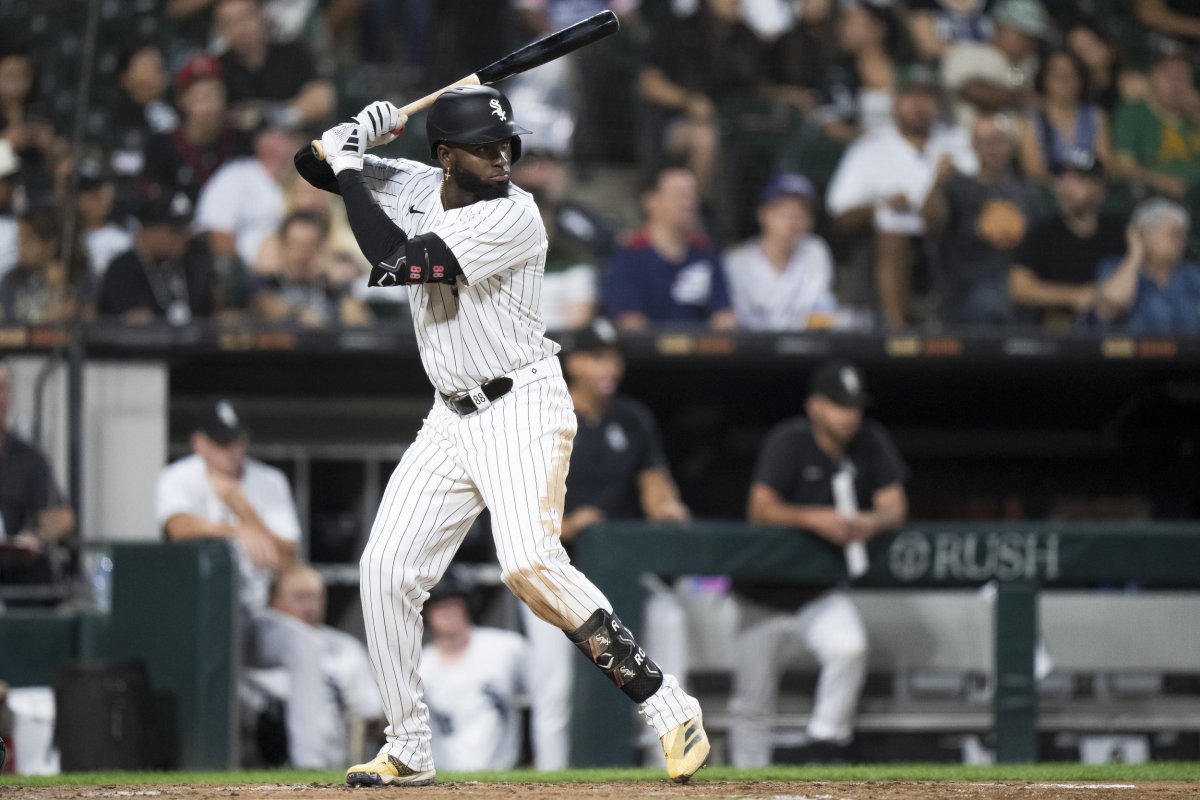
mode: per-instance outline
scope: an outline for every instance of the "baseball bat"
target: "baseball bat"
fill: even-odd
[[[443,93],[458,86],[488,85],[539,66],[615,33],[619,28],[618,17],[610,10],[605,10],[515,51],[471,74],[400,108],[402,113],[410,116],[430,106]],[[313,140],[311,144],[313,154],[320,160],[325,160],[321,140]]]

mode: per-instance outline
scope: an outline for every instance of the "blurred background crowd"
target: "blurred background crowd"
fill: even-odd
[[[671,325],[763,330],[1006,327],[1188,333],[1200,330],[1200,270],[1192,261],[1199,239],[1191,222],[1200,174],[1200,97],[1194,79],[1200,10],[1181,0],[1084,0],[1044,4],[1031,0],[524,0],[482,4],[445,0],[142,0],[98,3],[95,19],[78,2],[4,0],[0,13],[0,320],[33,323],[112,317],[130,324],[253,321],[309,326],[377,324],[406,315],[403,293],[367,291],[364,262],[349,233],[341,204],[297,179],[290,158],[308,139],[376,98],[407,102],[550,32],[609,7],[623,20],[621,34],[505,83],[528,139],[514,182],[538,196],[551,238],[544,315],[550,329],[577,327],[602,312],[624,329]],[[423,118],[381,154],[424,160]]]

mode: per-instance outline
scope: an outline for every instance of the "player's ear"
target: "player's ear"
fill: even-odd
[[[439,143],[437,147],[437,154],[436,159],[444,172],[449,172],[453,159],[453,155],[451,149],[443,143]]]

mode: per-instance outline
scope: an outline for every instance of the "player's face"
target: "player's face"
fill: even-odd
[[[232,477],[240,479],[244,469],[244,465],[248,447],[248,443],[244,437],[225,444],[219,443],[202,433],[197,433],[193,438],[193,449],[203,460],[207,469]]]
[[[298,570],[287,575],[283,580],[272,603],[274,607],[313,626],[320,626],[325,620],[325,590],[320,575],[314,571]]]
[[[461,635],[472,626],[466,599],[461,597],[448,597],[427,605],[425,609],[426,624],[435,637],[455,637]]]
[[[809,398],[806,409],[811,422],[818,430],[844,448],[849,445],[861,428],[863,416],[862,410],[856,407],[840,405],[820,395]]]
[[[616,393],[623,375],[625,366],[623,356],[614,348],[603,348],[595,351],[574,353],[569,356],[567,369],[573,386],[590,395],[606,398],[610,398]]]
[[[451,178],[461,190],[481,200],[489,200],[507,196],[509,192],[512,162],[511,139],[482,144],[456,145],[449,149],[452,155]]]

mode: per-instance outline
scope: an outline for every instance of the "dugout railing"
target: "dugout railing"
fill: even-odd
[[[979,523],[915,525],[869,542],[870,570],[849,585],[876,590],[951,589],[995,584],[991,709],[952,718],[973,731],[985,724],[993,730],[997,761],[1036,762],[1039,701],[1034,669],[1041,592],[1137,586],[1141,591],[1182,590],[1200,593],[1200,524]],[[801,532],[702,522],[680,527],[610,522],[586,530],[579,539],[575,562],[609,597],[618,616],[634,625],[642,619],[644,596],[641,574],[722,575],[742,580],[833,586],[848,582],[843,554],[834,546]],[[576,672],[575,708],[588,710],[574,715],[572,761],[580,766],[629,764],[635,755],[633,719],[613,686],[590,670]],[[1195,703],[1149,703],[1118,713],[1104,706],[1045,708],[1062,725],[1080,729],[1195,728],[1197,715]],[[1200,672],[1200,618],[1191,617],[1178,632],[1180,648],[1194,650],[1193,663]],[[906,724],[917,728],[946,709],[916,707]],[[1099,637],[1104,629],[1106,605],[1098,602],[1088,636]],[[1163,653],[1163,663],[1189,662],[1187,653]],[[1095,638],[1096,660],[1103,663],[1103,638]],[[718,708],[713,721],[727,724]],[[1156,663],[1152,653],[1144,664]]]

